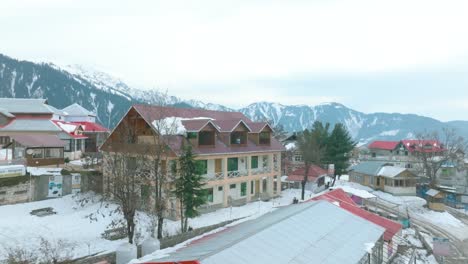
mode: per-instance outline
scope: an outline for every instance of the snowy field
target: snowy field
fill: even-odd
[[[352,188],[362,191],[366,191],[391,205],[393,205],[404,212],[407,207],[411,217],[436,225],[442,228],[453,235],[462,240],[468,239],[468,226],[448,212],[437,212],[424,207],[426,205],[426,201],[420,197],[412,196],[396,196],[380,191],[375,191],[367,186],[363,186],[359,184],[342,180],[336,181],[336,187],[342,186],[346,189]]]
[[[115,209],[115,204],[104,209],[97,196],[88,194],[91,201],[83,207],[76,203],[77,198],[70,195],[55,199],[21,204],[0,206],[0,260],[5,258],[6,248],[17,247],[26,248],[30,250],[38,250],[40,238],[44,238],[53,243],[62,240],[70,244],[74,258],[85,256],[101,252],[111,251],[127,240],[109,241],[101,238],[101,234],[105,231],[112,220],[119,219],[118,215],[110,215],[111,211]],[[223,221],[246,217],[255,218],[272,211],[277,207],[291,204],[294,197],[300,198],[300,190],[293,189],[284,191],[281,197],[267,202],[256,201],[240,207],[224,208],[212,213],[206,214],[194,219],[190,219],[189,225],[195,228],[212,225]],[[150,224],[150,219],[145,213],[138,213],[137,232],[141,234],[142,239],[149,236]],[[51,206],[57,214],[43,217],[29,215],[32,210]],[[180,222],[165,220],[164,233],[171,235],[179,232]],[[91,221],[87,216],[98,211],[98,208],[102,214],[97,215],[97,221]],[[306,198],[311,197],[311,193],[307,193]]]

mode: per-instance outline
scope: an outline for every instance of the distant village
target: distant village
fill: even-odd
[[[465,156],[466,141],[448,130],[439,135],[429,133],[395,141],[375,141],[359,147],[351,140],[344,126],[329,127],[325,124],[314,123],[310,130],[289,133],[266,122],[255,122],[239,112],[226,112],[164,106],[133,105],[112,130],[96,122],[96,114],[75,103],[61,110],[49,105],[46,99],[20,99],[0,98],[0,218],[7,219],[11,212],[22,212],[17,218],[29,219],[31,230],[38,233],[44,225],[59,226],[84,212],[76,222],[76,243],[73,248],[57,245],[61,252],[74,253],[56,256],[57,263],[134,263],[439,263],[468,263],[464,242],[468,237],[468,160]],[[0,219],[0,241],[11,235],[20,241],[28,241],[27,230],[16,234]],[[6,243],[8,249],[0,250],[0,262],[14,259],[15,245],[32,248],[31,243]]]

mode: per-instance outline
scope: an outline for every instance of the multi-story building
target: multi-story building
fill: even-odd
[[[197,161],[204,167],[205,188],[208,192],[208,204],[206,210],[211,210],[232,205],[240,205],[253,200],[267,199],[280,194],[281,190],[281,153],[285,148],[272,135],[272,129],[267,122],[253,122],[241,113],[237,112],[227,112],[142,105],[133,105],[102,146],[101,151],[108,153],[129,152],[138,153],[152,144],[154,137],[165,137],[170,152],[164,159],[161,167],[169,170],[173,162],[182,154],[183,146],[191,145]],[[128,131],[130,125],[133,129],[132,138],[123,142],[119,139],[124,131]],[[173,197],[169,205],[170,216],[175,217],[177,203]],[[175,127],[161,131],[160,123],[175,123]],[[112,176],[104,169],[105,182],[112,181]]]

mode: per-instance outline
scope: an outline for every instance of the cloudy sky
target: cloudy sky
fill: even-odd
[[[148,89],[158,88],[183,98],[223,104],[232,107],[241,107],[256,101],[272,101],[287,104],[304,104],[313,105],[324,102],[337,101],[362,112],[392,112],[415,113],[445,120],[468,119],[468,0],[400,0],[384,1],[366,0],[340,1],[334,0],[292,1],[214,0],[210,1],[102,0],[2,0],[0,7],[0,53],[26,60],[53,62],[60,65],[80,64],[104,70],[137,87]]]

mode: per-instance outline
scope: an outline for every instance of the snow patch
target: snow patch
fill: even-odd
[[[398,129],[394,130],[392,130],[384,131],[379,134],[381,136],[395,136],[401,131]]]

